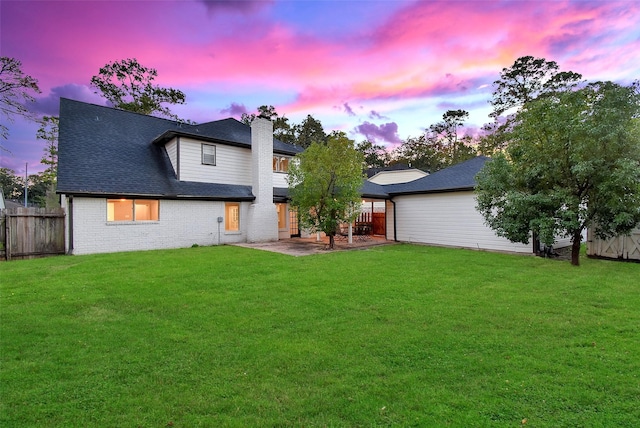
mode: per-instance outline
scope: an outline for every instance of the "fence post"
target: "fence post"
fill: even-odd
[[[9,222],[10,217],[6,214],[6,211],[4,215],[5,227],[5,260],[10,262],[11,258],[10,250],[11,246],[11,239],[10,241],[11,232]]]

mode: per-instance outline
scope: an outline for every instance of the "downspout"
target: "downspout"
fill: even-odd
[[[396,205],[392,198],[388,200],[393,204],[393,227],[394,237],[393,239],[396,243],[398,241],[397,238],[397,227],[396,218],[397,220],[396,211]]]
[[[180,143],[180,136],[176,136],[176,159],[177,169],[176,173],[177,179],[179,182],[181,180],[181,176],[180,169],[181,171],[180,164],[180,150],[181,152]]]
[[[74,247],[73,244],[74,240],[73,231],[73,197],[72,195],[68,197],[68,205],[67,203],[69,213],[68,216],[68,235],[69,244],[67,252],[68,255],[72,255]]]

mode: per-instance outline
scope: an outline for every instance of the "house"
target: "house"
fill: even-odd
[[[61,98],[60,111],[59,142],[58,191],[67,214],[66,241],[68,253],[79,254],[167,248],[275,240],[298,233],[296,214],[288,209],[286,173],[288,160],[303,149],[273,138],[272,123],[259,117],[250,127],[234,119],[228,119],[194,125]]]
[[[476,182],[475,177],[489,158],[480,156],[409,182],[381,185],[377,185],[369,182],[364,188],[363,196],[368,201],[377,201],[384,200],[386,205],[386,222],[387,238],[403,242],[411,242],[465,248],[524,253],[533,253],[533,244],[511,243],[508,239],[497,236],[494,231],[485,225],[482,215],[475,209],[476,203],[474,192]],[[560,247],[570,244],[566,238],[557,242]]]
[[[66,252],[77,254],[139,250],[268,241],[300,236],[296,212],[288,208],[287,163],[303,149],[274,139],[270,121],[258,117],[250,127],[234,119],[225,119],[202,124],[189,124],[70,100],[62,99],[60,108],[58,190],[67,213]],[[361,190],[363,202],[371,206],[368,230],[390,240],[467,248],[527,253],[533,253],[533,246],[511,242],[498,236],[485,225],[481,214],[475,210],[475,176],[489,159],[478,157],[429,175],[421,172],[411,179],[383,180],[384,185],[366,179]]]

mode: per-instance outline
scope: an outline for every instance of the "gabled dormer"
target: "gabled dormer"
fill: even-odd
[[[178,128],[166,131],[153,142],[164,147],[172,165],[176,178],[181,181],[246,185],[252,185],[252,136],[250,127],[234,119],[226,119],[198,125],[182,125]],[[273,170],[273,187],[287,187],[286,173],[290,159],[303,150],[299,147],[281,142],[270,137],[273,143],[272,155],[262,160]]]

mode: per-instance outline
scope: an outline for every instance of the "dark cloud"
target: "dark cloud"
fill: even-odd
[[[243,114],[247,114],[248,112],[246,107],[242,104],[234,103],[230,103],[232,104],[228,107],[220,111],[222,114],[234,117],[240,118]]]
[[[384,119],[389,119],[376,111],[374,110],[372,110],[369,115],[370,118],[373,119],[383,120]]]
[[[385,143],[398,144],[402,142],[398,135],[398,127],[395,122],[391,122],[381,125],[377,125],[366,121],[362,124],[355,127],[355,131],[365,136],[369,141],[377,143]]]
[[[275,2],[272,0],[244,0],[240,1],[236,0],[198,0],[203,4],[204,4],[210,14],[214,14],[218,12],[230,12],[251,13]]]
[[[551,35],[545,39],[549,50],[553,56],[561,56],[567,52],[586,51],[590,45],[599,45],[606,42],[607,34],[601,34],[597,36],[591,34],[591,29],[596,25],[594,20],[590,19],[586,19],[566,24],[563,27],[563,33]]]
[[[346,101],[343,105],[344,109],[345,112],[350,116],[356,116],[355,112],[353,110]]]
[[[35,104],[32,109],[35,113],[44,115],[57,116],[59,115],[59,108],[60,98],[66,98],[78,101],[102,105],[105,105],[105,100],[101,97],[93,92],[88,86],[75,84],[69,84],[52,88],[50,92],[47,96],[36,98]]]

